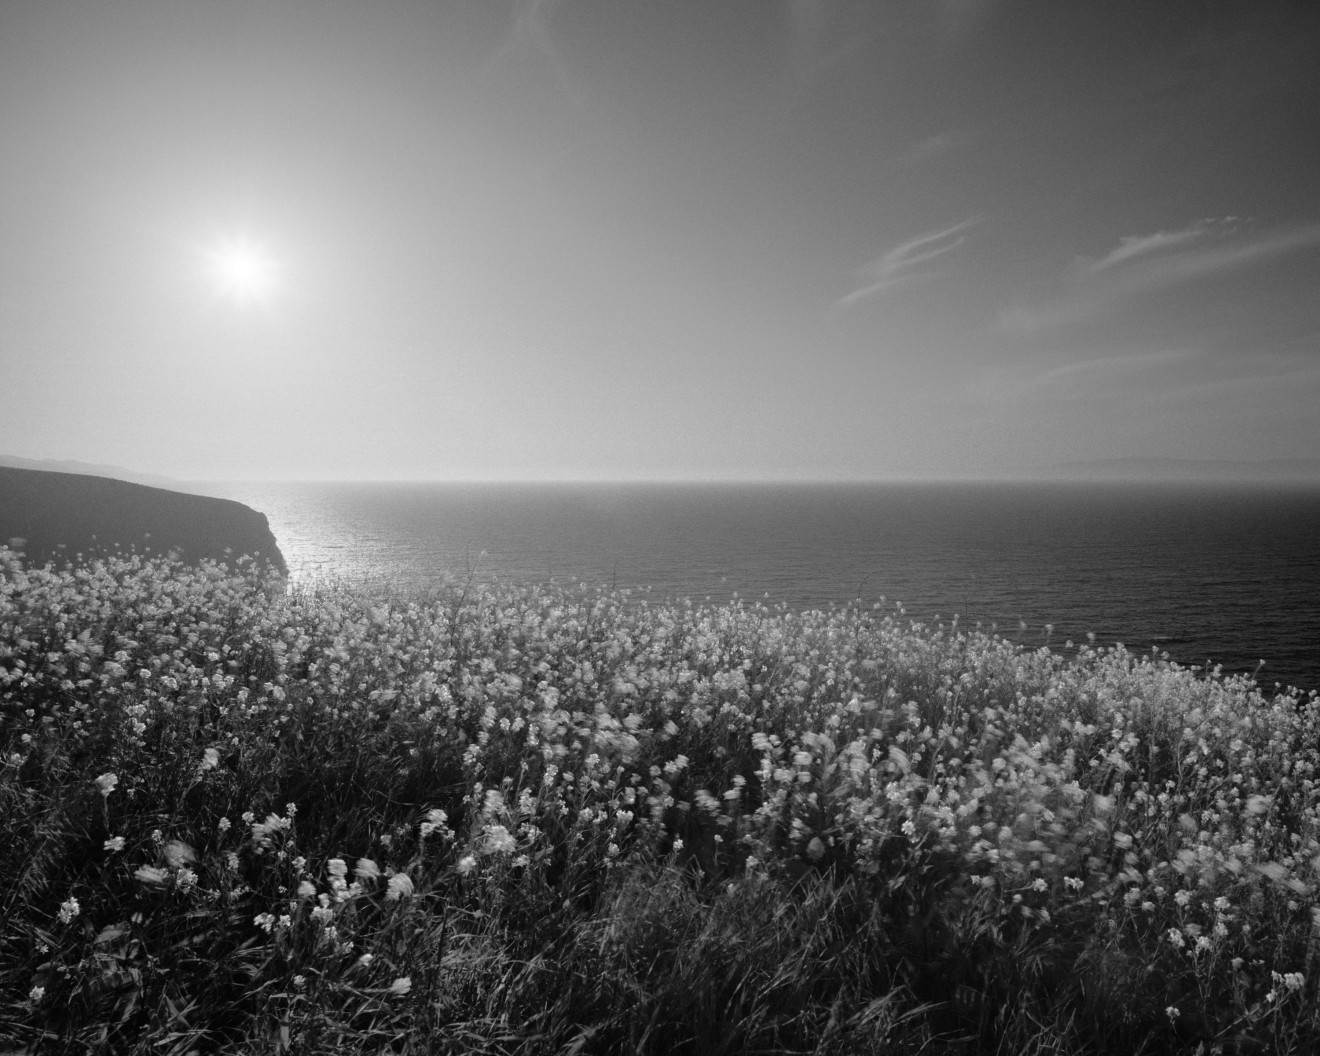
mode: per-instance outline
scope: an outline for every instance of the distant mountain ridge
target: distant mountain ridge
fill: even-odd
[[[1062,462],[1053,464],[1044,471],[1044,475],[1082,479],[1273,481],[1320,481],[1320,458],[1298,458],[1249,461],[1231,460],[1185,459],[1133,456],[1116,458]]]
[[[4,455],[0,455],[0,467],[104,477],[175,491],[193,491],[191,484],[162,475],[137,472],[120,466],[88,463],[76,460],[30,459]]]

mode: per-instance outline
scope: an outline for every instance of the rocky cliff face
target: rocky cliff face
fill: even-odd
[[[185,561],[196,562],[205,558],[227,561],[250,554],[283,573],[287,568],[264,515],[236,501],[182,493],[103,477],[0,467],[0,543],[23,552],[25,564],[36,565],[82,553],[88,555],[129,549],[156,554],[175,552]]]

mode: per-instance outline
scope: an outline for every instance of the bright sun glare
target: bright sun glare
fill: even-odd
[[[276,279],[276,268],[267,251],[260,244],[247,240],[232,240],[222,245],[211,254],[212,270],[222,293],[240,302],[247,302],[262,299],[273,291]]]

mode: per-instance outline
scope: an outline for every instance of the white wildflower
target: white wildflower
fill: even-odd
[[[514,850],[516,846],[516,840],[504,825],[487,825],[485,828],[486,844],[484,849],[485,853],[508,853]]]
[[[183,865],[196,863],[197,859],[196,851],[190,846],[182,841],[172,840],[165,844],[162,851],[168,865],[172,868],[178,868]]]
[[[150,886],[161,886],[168,881],[169,875],[167,871],[158,867],[144,865],[135,870],[135,877],[140,883]]]

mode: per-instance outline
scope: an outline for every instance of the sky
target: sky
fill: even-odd
[[[1056,462],[1138,456],[1251,460],[1320,456],[1320,5],[1269,0],[1077,0],[164,0],[0,0],[0,454],[109,463],[186,479],[869,479],[1002,475]]]

